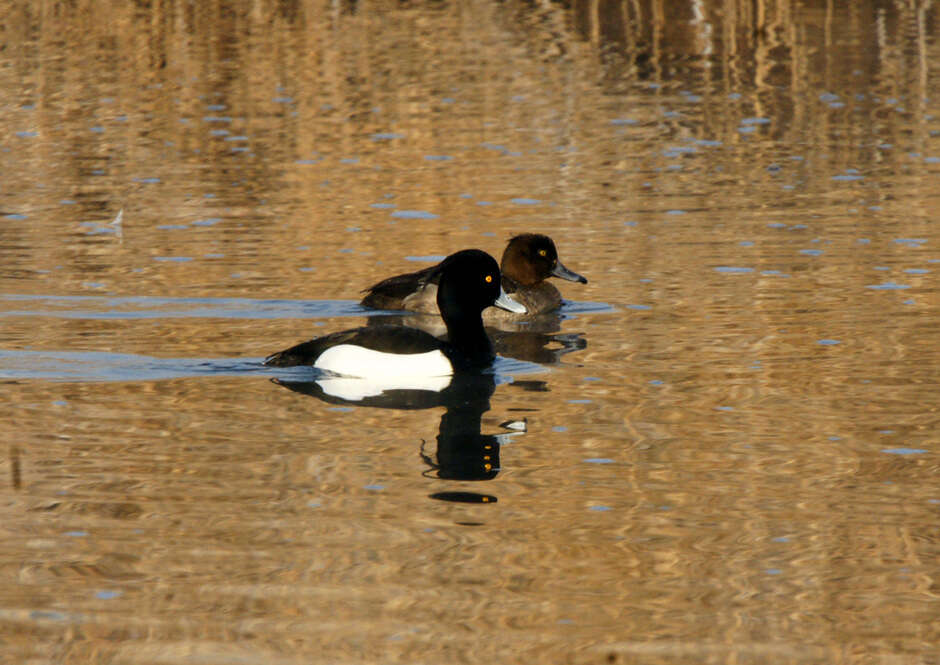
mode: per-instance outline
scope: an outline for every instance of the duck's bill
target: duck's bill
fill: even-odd
[[[523,314],[527,313],[526,307],[509,296],[501,287],[499,296],[496,300],[494,304],[501,308],[514,313]]]
[[[559,261],[555,264],[555,267],[551,273],[551,275],[565,280],[585,284],[589,281],[585,277],[572,271],[567,268]]]

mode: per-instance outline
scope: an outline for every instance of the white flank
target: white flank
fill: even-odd
[[[445,377],[453,374],[453,368],[444,354],[438,350],[419,354],[395,354],[376,351],[353,345],[342,344],[330,348],[323,352],[314,363],[314,367],[349,377],[357,377],[373,379],[402,379],[408,377]]]
[[[317,383],[326,394],[349,401],[360,401],[365,398],[379,395],[390,390],[421,390],[439,392],[448,387],[451,381],[451,376],[441,376],[439,377],[385,377],[375,378],[335,377],[318,380]]]

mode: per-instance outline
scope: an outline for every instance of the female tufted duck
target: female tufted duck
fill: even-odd
[[[421,330],[397,326],[363,327],[331,334],[308,341],[272,355],[265,359],[265,365],[281,367],[308,365],[345,376],[368,377],[449,376],[455,372],[483,368],[490,364],[494,358],[492,345],[484,330],[481,315],[484,308],[494,305],[519,313],[525,313],[523,306],[507,296],[501,287],[499,267],[494,259],[483,251],[473,249],[456,252],[434,267],[437,303],[448,332],[448,341],[442,341]]]
[[[523,234],[511,238],[504,252],[501,260],[502,284],[504,291],[526,308],[525,318],[557,309],[561,304],[561,295],[555,286],[544,280],[552,276],[575,282],[587,283],[587,279],[565,267],[559,260],[554,242],[547,236],[539,234]],[[438,265],[423,270],[391,277],[372,286],[361,302],[363,306],[376,309],[403,310],[435,314],[439,312],[436,301],[437,281],[440,274]],[[487,309],[482,316],[487,323],[508,319],[519,318],[518,312],[514,317],[505,311]]]

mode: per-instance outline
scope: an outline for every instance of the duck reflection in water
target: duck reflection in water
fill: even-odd
[[[500,472],[500,447],[513,437],[524,434],[524,421],[504,424],[508,431],[502,434],[490,435],[482,434],[482,417],[490,408],[490,399],[496,388],[495,374],[487,373],[463,373],[440,378],[445,385],[401,388],[388,387],[378,392],[374,386],[361,379],[328,376],[312,381],[271,380],[277,384],[296,392],[312,396],[331,404],[408,410],[442,407],[446,409],[441,418],[435,453],[428,453],[425,442],[421,443],[420,456],[429,467],[424,474],[445,480],[472,481],[492,480]],[[471,492],[440,492],[431,495],[434,499],[491,504],[497,497]]]

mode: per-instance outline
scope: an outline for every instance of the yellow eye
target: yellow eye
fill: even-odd
[[[547,250],[543,249],[540,249],[538,253],[539,253],[540,256],[545,257],[547,254]]]
[[[492,275],[487,275],[485,276],[485,280],[487,283],[491,283],[493,280],[493,279]]]

